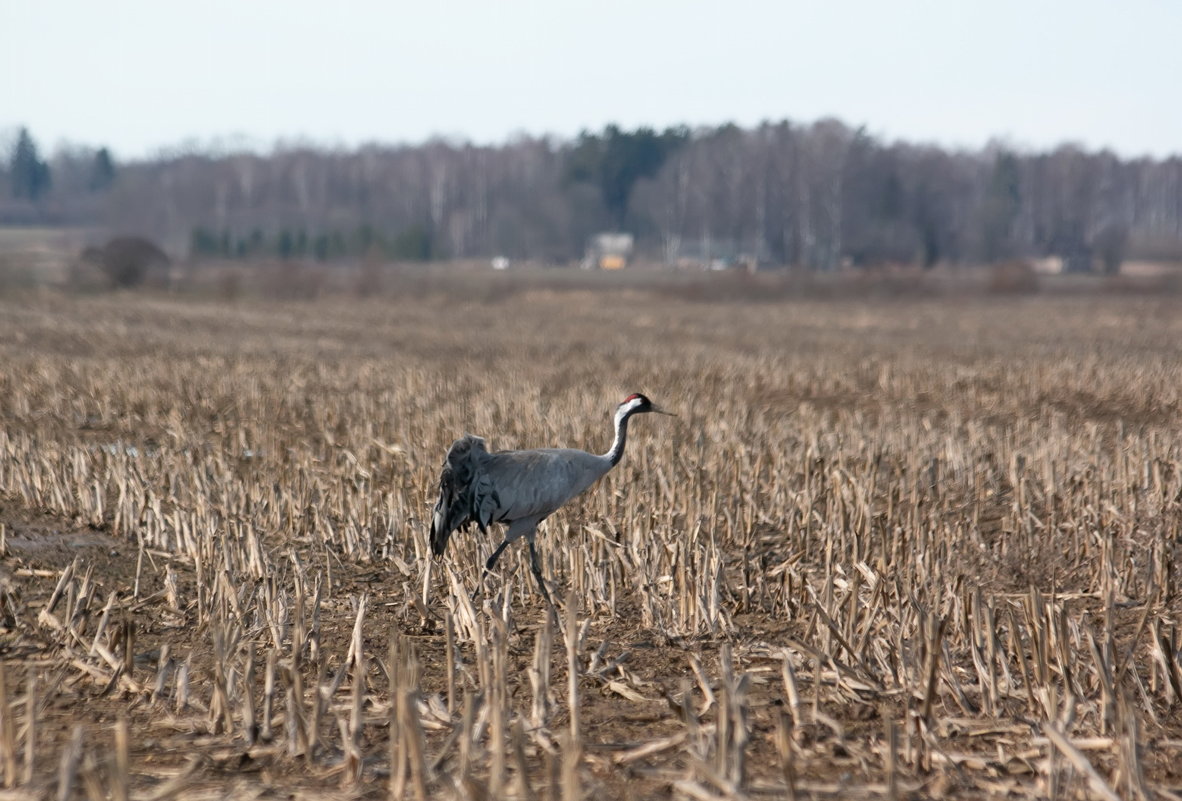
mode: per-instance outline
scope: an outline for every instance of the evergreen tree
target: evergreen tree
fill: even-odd
[[[689,140],[688,128],[670,128],[662,133],[643,127],[633,132],[624,131],[614,125],[608,125],[601,136],[583,132],[567,157],[565,174],[568,181],[592,183],[598,187],[605,207],[612,215],[618,227],[624,227],[632,191],[638,180],[655,177],[669,155]]]
[[[430,261],[433,254],[431,234],[424,226],[415,224],[409,227],[396,236],[391,244],[391,254],[394,258],[411,261]]]
[[[329,236],[324,233],[320,233],[313,239],[312,248],[313,255],[316,260],[322,262],[326,261],[329,255],[330,241]]]
[[[280,258],[287,260],[293,255],[294,247],[293,239],[289,231],[285,228],[280,232],[277,243],[277,251]]]
[[[218,238],[214,233],[204,227],[198,226],[192,230],[190,238],[190,251],[191,255],[204,257],[216,255],[218,251]]]
[[[354,234],[354,239],[356,243],[357,252],[361,254],[367,253],[376,240],[376,235],[373,226],[367,222],[359,225]]]
[[[50,184],[50,173],[48,164],[40,159],[36,145],[26,128],[21,128],[10,162],[10,172],[12,193],[15,198],[33,201],[37,200],[48,191]]]
[[[1002,152],[997,156],[982,210],[982,255],[988,263],[1012,256],[1012,236],[1013,226],[1021,207],[1020,165],[1016,156],[1009,152]]]
[[[96,192],[106,191],[113,184],[115,177],[115,166],[109,150],[105,147],[99,149],[94,155],[89,182],[89,190]]]

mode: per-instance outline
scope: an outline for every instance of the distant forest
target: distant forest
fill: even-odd
[[[580,258],[590,236],[600,231],[631,231],[641,258],[672,263],[738,260],[824,271],[843,265],[990,263],[1021,258],[1060,257],[1068,271],[1116,270],[1124,257],[1182,261],[1182,157],[1127,159],[1066,144],[1050,152],[1027,152],[996,144],[974,152],[880,139],[835,120],[767,123],[748,129],[733,127],[623,130],[613,126],[569,140],[521,137],[496,146],[439,140],[413,145],[369,145],[350,150],[279,146],[272,153],[176,151],[145,160],[118,162],[108,149],[71,147],[44,156],[29,131],[18,131],[0,164],[0,225],[82,226],[109,233],[145,235],[181,257],[333,260],[373,258],[421,261],[505,257],[566,265]]]

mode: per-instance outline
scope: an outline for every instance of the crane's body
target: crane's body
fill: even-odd
[[[558,448],[488,452],[483,438],[467,435],[455,441],[449,449],[442,469],[430,533],[431,549],[436,556],[442,555],[452,532],[473,522],[486,534],[488,525],[499,523],[508,525],[504,539],[488,560],[485,570],[492,570],[504,549],[513,541],[523,536],[529,541],[532,570],[545,598],[549,598],[538,563],[535,542],[536,528],[543,520],[570,500],[585,491],[621,460],[626,442],[628,420],[633,414],[650,412],[667,413],[655,406],[643,395],[633,394],[620,404],[615,415],[615,438],[609,452],[599,455],[576,449]]]

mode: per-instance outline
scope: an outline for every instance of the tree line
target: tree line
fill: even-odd
[[[971,264],[1057,255],[1069,270],[1116,269],[1124,257],[1182,260],[1182,158],[1124,158],[1071,145],[1034,153],[994,143],[978,151],[885,140],[829,118],[809,124],[770,122],[748,129],[735,126],[624,130],[614,125],[573,139],[522,137],[494,146],[438,139],[415,145],[369,145],[348,150],[311,147],[278,147],[269,154],[191,150],[117,164],[107,148],[63,148],[44,158],[28,131],[20,131],[0,167],[0,224],[90,225],[154,238],[175,254],[223,258],[352,259],[369,257],[417,260],[486,258],[498,255],[560,263],[576,261],[593,233],[617,229],[634,233],[640,255],[668,262],[738,259],[824,271],[846,264]]]

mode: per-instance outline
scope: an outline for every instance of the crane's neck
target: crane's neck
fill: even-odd
[[[617,411],[614,418],[615,436],[613,443],[608,453],[604,455],[613,468],[622,458],[627,438],[627,431],[628,421],[634,410],[621,406]]]

